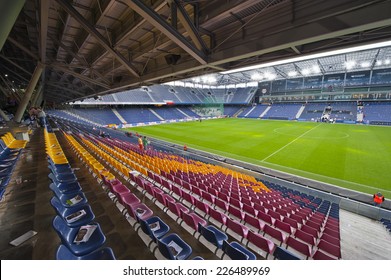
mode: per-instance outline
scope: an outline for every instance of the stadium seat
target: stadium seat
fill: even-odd
[[[94,251],[88,254],[80,256],[78,256],[72,253],[66,246],[61,244],[58,248],[56,254],[56,259],[59,260],[116,260],[113,250],[109,247],[101,248]]]
[[[166,259],[173,260],[184,260],[188,258],[191,254],[192,252],[192,248],[176,234],[169,234],[160,239],[157,239],[158,247],[158,248],[160,252]]]
[[[206,227],[201,224],[198,225],[198,230],[202,237],[206,239],[207,241],[215,246],[214,250],[211,250],[216,254],[218,249],[222,249],[222,245],[224,240],[228,240],[228,239],[227,235],[215,227],[211,225],[206,226]]]
[[[153,216],[145,220],[141,219],[139,219],[140,227],[141,225],[141,230],[151,238],[153,242],[157,243],[157,239],[159,239],[168,233],[170,229],[169,225],[168,225],[162,221],[160,217],[156,216]]]
[[[274,258],[280,260],[300,260],[300,258],[299,257],[295,255],[291,252],[286,249],[283,248],[279,246],[277,246],[274,251],[273,254]]]
[[[250,230],[248,233],[247,238],[248,242],[246,245],[251,249],[260,255],[261,255],[267,259],[268,256],[273,254],[274,251],[276,247],[275,243],[259,234]]]
[[[100,247],[105,243],[106,239],[105,235],[102,232],[98,223],[91,223],[88,225],[96,226],[96,228],[88,240],[89,241],[79,243],[75,243],[75,239],[78,234],[80,227],[74,228],[68,227],[64,220],[58,215],[53,219],[53,227],[61,239],[63,244],[75,255],[80,256],[88,254],[94,251]]]
[[[224,252],[230,259],[235,260],[256,260],[256,257],[254,253],[247,249],[243,246],[236,242],[234,242],[228,243],[228,242],[224,240],[223,242],[222,249]]]

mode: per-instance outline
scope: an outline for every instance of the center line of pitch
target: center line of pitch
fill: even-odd
[[[285,148],[299,139],[307,134],[321,125],[321,123],[316,126],[300,135],[296,138],[279,149],[268,156],[261,160],[261,162],[263,162],[269,158],[276,154]]]

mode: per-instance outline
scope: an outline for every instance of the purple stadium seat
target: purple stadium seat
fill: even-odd
[[[207,221],[202,218],[195,213],[190,213],[186,211],[182,211],[181,216],[184,222],[190,227],[196,231],[198,231],[198,224],[200,224],[205,227],[207,225]]]
[[[250,230],[248,233],[247,238],[248,242],[246,246],[253,250],[257,253],[267,258],[269,254],[272,255],[276,247],[275,243],[268,239],[257,233],[253,232]]]
[[[283,244],[281,243],[286,243],[287,239],[287,235],[282,232],[279,230],[274,228],[267,224],[265,224],[264,230],[265,234],[266,234],[272,238],[278,241],[279,245]]]
[[[239,220],[243,220],[244,218],[245,213],[241,210],[231,205],[229,205],[228,209],[228,213],[233,216],[237,218],[239,218]]]
[[[298,228],[294,234],[294,235],[296,238],[301,240],[308,244],[312,245],[311,246],[315,245],[316,239],[317,237],[303,231],[299,229]]]
[[[311,246],[298,240],[293,238],[294,237],[289,237],[287,241],[287,249],[290,250],[294,249],[294,250],[302,255],[307,259],[311,256]]]
[[[213,222],[216,225],[221,228],[226,225],[228,218],[225,214],[220,211],[216,210],[212,208],[210,208],[209,212],[210,218],[209,216],[209,221]]]
[[[244,222],[248,225],[252,226],[257,232],[263,231],[264,227],[265,227],[265,223],[261,220],[258,218],[252,216],[246,213],[244,218]]]
[[[341,250],[339,246],[336,246],[326,241],[321,239],[317,245],[318,249],[318,250],[322,250],[325,253],[327,253],[338,258],[339,260],[341,257]]]
[[[229,219],[229,217],[226,224],[228,228],[226,232],[240,241],[247,237],[248,231],[249,231],[248,228],[235,220]]]

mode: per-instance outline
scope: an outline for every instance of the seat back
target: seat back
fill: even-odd
[[[222,249],[226,255],[230,257],[233,260],[248,260],[249,256],[237,249],[231,246],[227,241],[223,241]]]
[[[279,246],[278,245],[274,251],[273,256],[276,258],[274,259],[283,260],[300,260],[300,258],[295,255],[287,250]]]

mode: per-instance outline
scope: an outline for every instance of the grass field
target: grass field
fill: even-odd
[[[389,198],[391,194],[391,127],[370,126],[301,122],[273,121],[249,119],[218,119],[200,122],[189,122],[133,128],[131,129],[141,134],[180,144],[185,144],[189,147],[206,151],[262,166],[321,181],[371,194],[380,190]]]

